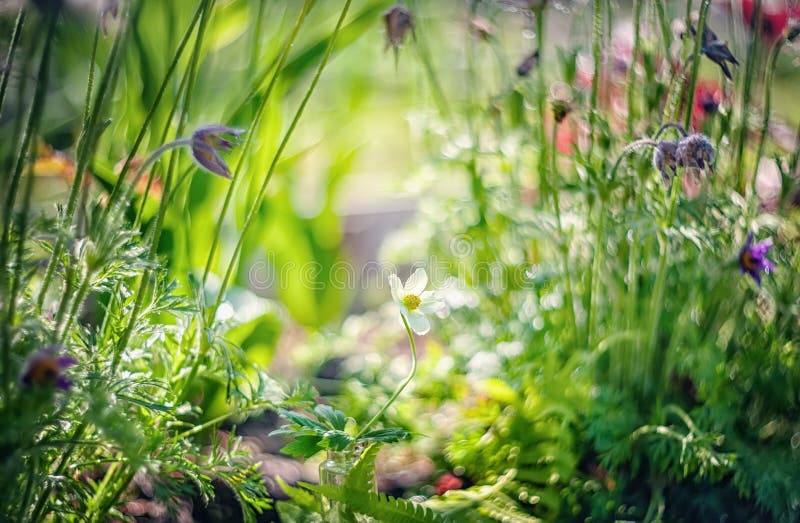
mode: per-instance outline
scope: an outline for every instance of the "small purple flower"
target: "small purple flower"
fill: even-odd
[[[749,274],[760,287],[761,283],[761,272],[769,273],[775,269],[775,264],[765,257],[772,246],[772,241],[770,238],[757,243],[753,243],[754,236],[752,232],[748,234],[746,243],[739,255],[739,263],[741,272]]]
[[[192,155],[199,165],[210,172],[228,179],[232,176],[227,165],[218,152],[229,152],[236,145],[236,141],[244,131],[240,129],[219,125],[209,125],[198,128],[193,134],[191,140]],[[228,140],[225,136],[233,138]]]
[[[58,356],[59,346],[52,346],[40,350],[30,355],[26,361],[20,376],[20,380],[23,386],[29,387],[33,386],[44,387],[54,386],[62,391],[66,391],[70,389],[72,384],[70,380],[64,375],[63,371],[78,362],[70,356]]]

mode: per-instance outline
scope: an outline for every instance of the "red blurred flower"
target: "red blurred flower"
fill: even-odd
[[[462,487],[463,481],[452,473],[448,472],[440,476],[435,483],[435,488],[436,494],[440,496],[444,494],[448,491],[458,489]]]
[[[692,127],[696,130],[700,130],[703,124],[707,119],[718,111],[722,98],[722,91],[720,86],[717,82],[709,81],[701,81],[697,83],[694,95],[692,111]]]
[[[773,42],[782,36],[789,22],[789,18],[795,18],[800,16],[800,3],[794,1],[790,2],[785,0],[762,0],[761,5],[761,35],[768,41]],[[755,11],[755,0],[742,0],[741,4],[743,19],[749,27],[753,28],[757,17]]]

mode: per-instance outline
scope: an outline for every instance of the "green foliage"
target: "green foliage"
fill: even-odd
[[[384,428],[370,431],[357,438],[357,428],[352,418],[346,418],[344,413],[328,405],[320,404],[313,407],[313,414],[317,419],[312,418],[308,415],[284,409],[278,409],[278,414],[290,422],[270,434],[275,435],[291,435],[294,439],[282,448],[282,452],[290,456],[308,458],[323,450],[342,451],[346,449],[372,443],[390,443],[408,439],[412,436],[407,430],[400,428]]]

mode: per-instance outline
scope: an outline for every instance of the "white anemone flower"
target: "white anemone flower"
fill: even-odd
[[[444,307],[444,302],[432,291],[425,291],[428,281],[428,277],[425,269],[419,268],[410,276],[404,286],[396,274],[389,275],[389,282],[393,299],[401,309],[401,313],[413,331],[419,335],[425,335],[430,329],[430,323],[425,314],[436,313]]]

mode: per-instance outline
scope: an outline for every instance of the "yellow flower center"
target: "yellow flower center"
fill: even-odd
[[[421,299],[417,295],[411,294],[407,294],[409,295],[404,296],[402,300],[403,305],[410,311],[417,309],[421,303]]]

